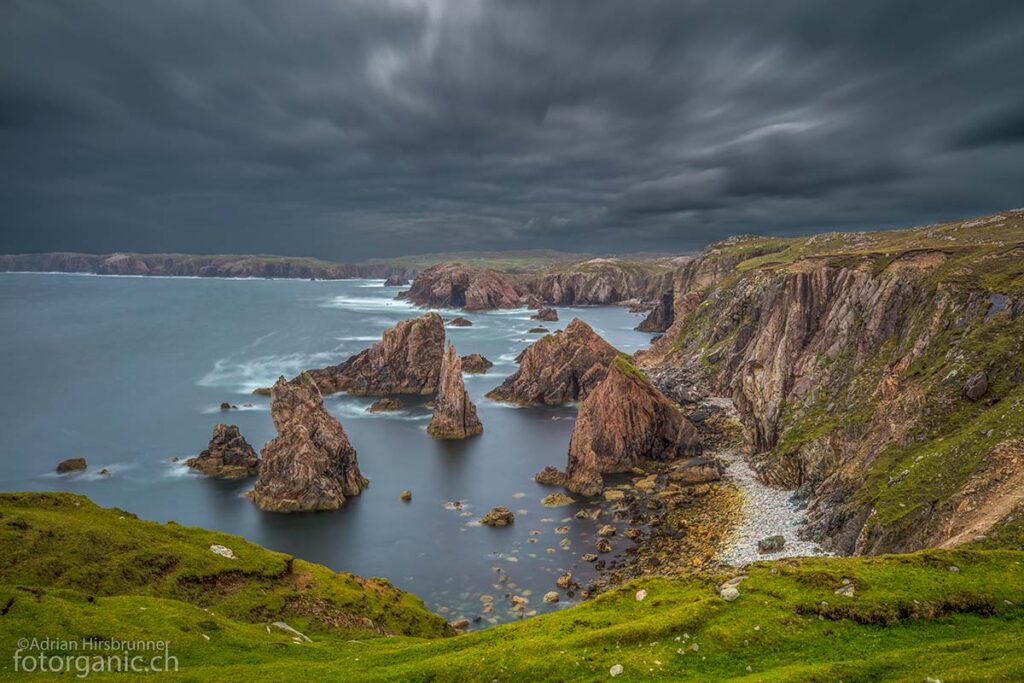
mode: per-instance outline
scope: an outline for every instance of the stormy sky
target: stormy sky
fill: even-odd
[[[1024,2],[803,1],[503,2],[460,0],[275,1],[3,0],[0,7],[0,253],[60,250],[293,254],[345,260],[447,250],[550,248],[587,252],[688,251],[733,233],[793,233],[920,224],[1024,206]]]

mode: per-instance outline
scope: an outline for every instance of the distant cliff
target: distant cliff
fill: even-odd
[[[312,258],[257,255],[209,255],[120,253],[101,255],[61,252],[0,256],[0,271],[13,272],[56,272],[112,275],[190,276],[194,277],[332,279],[367,278],[384,278],[394,275],[410,278],[415,273],[402,266],[393,266],[386,263],[360,264],[335,263]]]

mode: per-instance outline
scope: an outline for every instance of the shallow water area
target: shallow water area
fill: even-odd
[[[464,376],[485,428],[482,436],[459,442],[438,442],[426,435],[429,397],[401,397],[403,409],[393,413],[367,413],[374,398],[332,395],[325,402],[348,432],[371,487],[336,512],[287,515],[262,512],[243,497],[255,480],[222,481],[193,474],[181,462],[204,449],[216,422],[234,423],[257,450],[274,435],[267,398],[252,395],[252,390],[305,369],[339,362],[375,342],[386,327],[423,312],[394,296],[403,289],[368,280],[333,281],[120,277],[49,274],[0,274],[0,372],[6,389],[0,400],[0,487],[4,490],[64,490],[87,495],[101,505],[125,508],[147,519],[207,527],[237,534],[262,545],[362,576],[385,576],[449,618],[482,616],[476,627],[574,604],[563,592],[561,603],[543,603],[541,595],[555,589],[554,578],[568,569],[584,584],[595,568],[578,557],[593,550],[601,521],[573,519],[587,501],[560,508],[545,508],[540,501],[554,490],[534,483],[533,474],[548,464],[564,466],[576,408],[523,408],[488,401],[483,395],[515,370],[515,355],[541,335],[528,333],[533,326],[561,329],[575,316],[584,319],[612,344],[629,353],[647,346],[651,335],[632,330],[641,318],[621,307],[559,308],[560,322],[538,324],[527,309],[476,313],[441,311],[446,320],[461,314],[474,326],[445,328],[460,354],[481,353],[496,364],[485,374]],[[481,527],[474,521],[498,504],[516,511],[515,525],[503,528]],[[86,472],[57,476],[56,463],[79,455],[89,460]],[[522,612],[513,612],[504,594],[525,595],[530,601]],[[480,595],[494,595],[494,613],[482,614]],[[411,503],[397,500],[403,488],[413,491]],[[239,410],[220,411],[225,400]]]

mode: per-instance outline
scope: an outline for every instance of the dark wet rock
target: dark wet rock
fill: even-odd
[[[450,320],[448,324],[453,326],[460,327],[466,327],[474,325],[471,321],[463,317],[457,317],[451,320]]]
[[[404,286],[409,284],[409,280],[401,274],[393,274],[386,279],[383,286]]]
[[[257,474],[259,465],[259,459],[255,450],[242,436],[237,426],[222,423],[215,426],[206,450],[202,451],[199,456],[186,460],[187,465],[205,475],[228,479],[245,477]]]
[[[461,358],[456,354],[454,346],[449,343],[442,362],[440,381],[432,418],[427,430],[432,437],[442,439],[462,439],[482,433],[483,427],[477,415],[476,409],[466,392],[462,376]]]
[[[238,407],[227,402],[222,402],[220,405],[220,411],[226,411],[234,409]]]
[[[56,471],[59,473],[66,473],[68,472],[85,470],[87,467],[86,459],[81,457],[76,457],[61,461],[57,466]]]
[[[534,334],[544,334],[550,331],[547,328],[540,326],[538,327],[530,328],[527,333]]]
[[[402,410],[403,404],[401,400],[393,398],[383,398],[371,404],[368,410],[372,413]]]
[[[481,374],[486,373],[493,366],[492,362],[482,355],[478,353],[472,353],[461,357],[462,365],[462,371],[471,374]]]
[[[611,543],[605,538],[601,538],[596,545],[596,550],[600,553],[611,553],[612,549]]]
[[[674,296],[672,290],[661,296],[657,303],[647,316],[636,328],[636,330],[646,332],[664,332],[669,329],[674,321]]]
[[[256,486],[246,495],[262,509],[279,512],[289,512],[336,509],[342,506],[347,497],[357,495],[370,483],[360,473],[356,454],[340,422],[324,408],[322,396],[310,374],[302,373],[295,381],[287,382],[281,377],[272,389],[271,415],[278,435],[264,446]]]
[[[976,401],[980,399],[987,392],[989,385],[987,374],[984,372],[977,372],[969,376],[966,381],[964,387],[964,394],[969,400]]]
[[[530,318],[534,320],[550,322],[558,321],[559,319],[557,311],[553,308],[547,307],[542,307]]]

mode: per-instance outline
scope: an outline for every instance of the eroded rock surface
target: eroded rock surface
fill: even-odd
[[[237,426],[222,423],[215,426],[207,448],[196,457],[188,459],[186,463],[189,467],[197,470],[205,475],[223,478],[240,478],[258,474],[259,459],[255,450],[242,436]]]
[[[437,389],[445,338],[443,319],[436,313],[428,313],[419,317],[403,321],[384,331],[382,340],[338,365],[307,371],[324,394],[346,391],[351,394],[378,396],[394,394],[433,394]]]
[[[280,378],[271,390],[271,416],[279,435],[264,445],[256,487],[246,495],[262,509],[279,512],[290,512],[338,509],[347,497],[358,495],[369,483],[360,473],[356,453],[339,421],[323,407],[322,396],[310,374],[303,373],[290,383]]]
[[[461,357],[462,367],[463,372],[473,374],[483,374],[494,365],[490,360],[478,353],[473,353]]]
[[[563,485],[570,491],[590,496],[600,494],[603,488],[603,474],[627,472],[645,460],[670,460],[701,452],[698,432],[677,407],[662,394],[633,366],[622,356],[613,361],[603,382],[581,403],[570,443],[568,462]]]
[[[470,399],[463,383],[461,359],[456,353],[454,346],[449,343],[442,362],[440,381],[432,418],[427,430],[432,437],[443,439],[461,439],[482,433],[483,427],[477,415],[475,406]]]
[[[545,336],[524,350],[518,358],[519,369],[499,386],[486,395],[494,400],[528,404],[541,403],[551,405],[582,399],[603,380],[609,366],[618,352],[582,320],[573,319],[564,330]]]
[[[404,297],[416,305],[437,308],[455,308],[469,310],[488,310],[506,308],[516,308],[522,305],[520,294],[509,277],[495,270],[468,266],[456,263],[443,263],[429,267],[417,275],[410,288]]]

